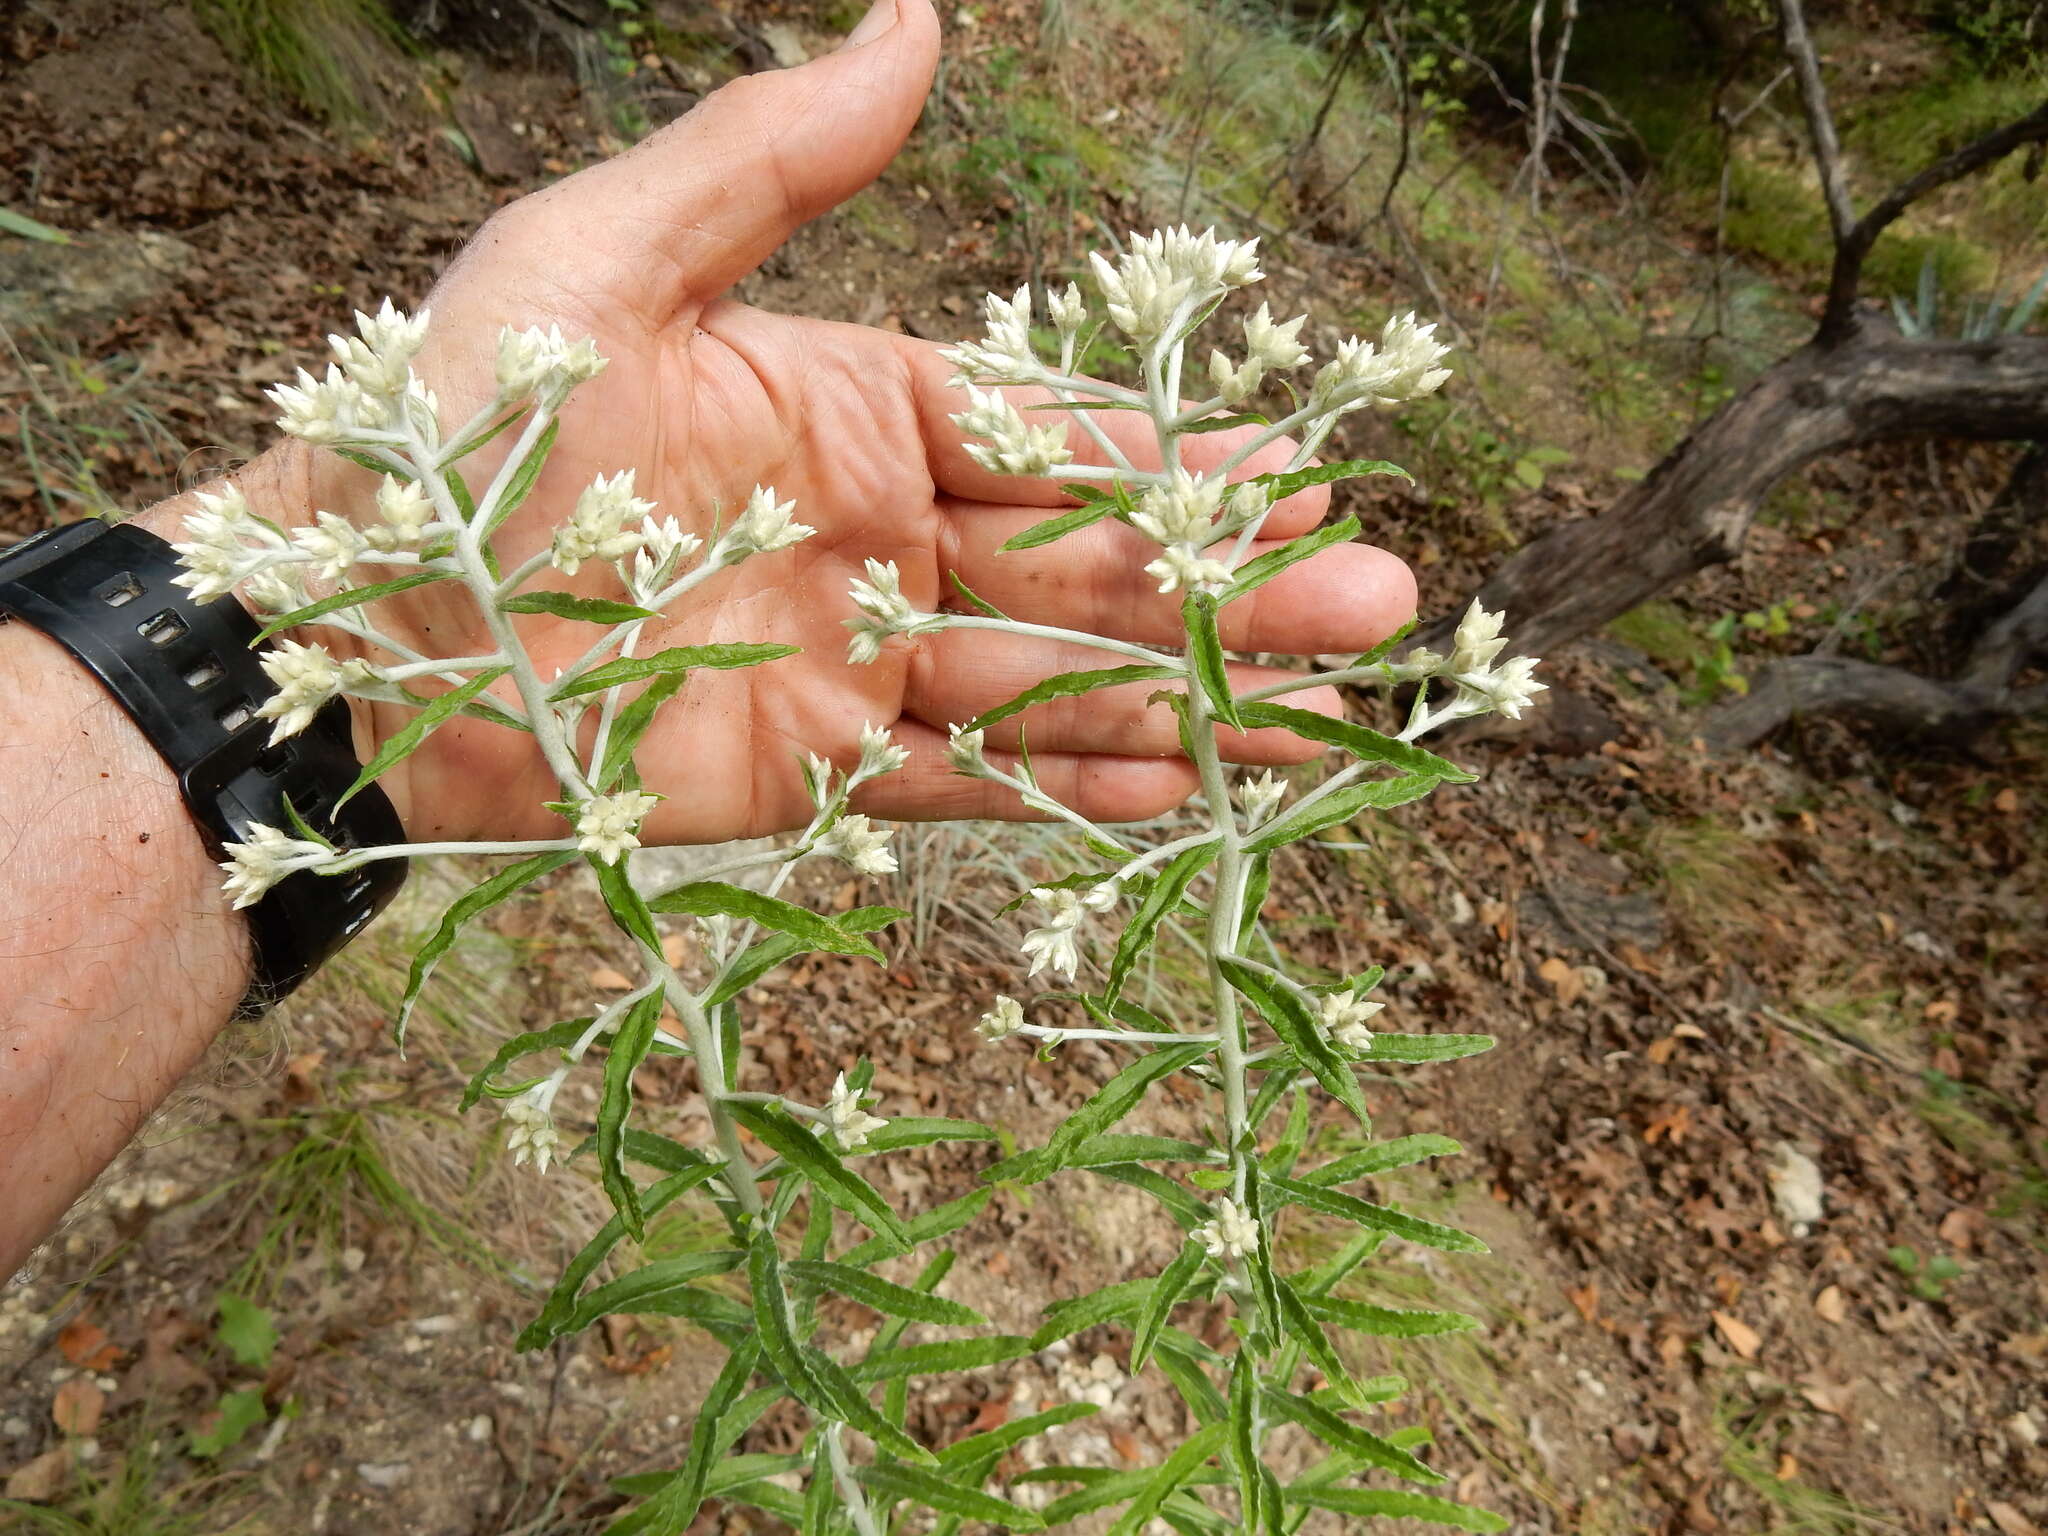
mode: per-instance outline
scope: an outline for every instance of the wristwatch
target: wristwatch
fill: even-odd
[[[330,700],[306,730],[275,746],[266,744],[271,723],[255,710],[274,690],[251,648],[260,626],[231,595],[201,604],[171,582],[182,570],[171,545],[143,529],[94,519],[45,531],[0,552],[0,622],[18,618],[66,648],[104,684],[178,776],[182,795],[217,857],[224,842],[246,840],[255,823],[289,830],[292,812],[340,848],[402,843],[406,835],[389,799],[372,783],[336,812],[335,803],[359,774],[346,703]],[[248,909],[256,965],[244,1012],[259,1012],[284,997],[366,925],[404,883],[405,860],[378,860],[339,877],[301,871],[277,883]]]

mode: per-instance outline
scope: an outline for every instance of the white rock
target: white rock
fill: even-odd
[[[1781,1141],[1772,1150],[1772,1159],[1767,1174],[1777,1212],[1794,1237],[1802,1237],[1823,1218],[1825,1194],[1820,1170],[1813,1160],[1792,1143]]]
[[[371,1487],[382,1490],[391,1490],[407,1480],[410,1474],[410,1464],[402,1462],[387,1463],[365,1463],[357,1465],[356,1470],[360,1479]]]

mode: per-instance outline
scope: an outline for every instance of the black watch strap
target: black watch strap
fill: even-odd
[[[102,681],[178,775],[185,801],[213,845],[246,839],[253,823],[290,830],[285,800],[306,822],[342,848],[402,843],[405,832],[388,798],[372,784],[336,813],[333,804],[359,774],[346,705],[332,700],[306,730],[273,748],[266,743],[271,723],[254,712],[274,690],[251,647],[260,627],[232,596],[199,604],[172,581],[182,571],[171,545],[143,529],[93,520],[53,529],[0,552],[0,621],[16,617],[61,644]],[[405,860],[376,860],[342,877],[300,872],[279,882],[247,911],[254,943],[254,979],[244,1007],[258,1010],[285,996],[367,924],[404,882]]]

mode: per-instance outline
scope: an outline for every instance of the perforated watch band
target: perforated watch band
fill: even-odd
[[[62,645],[99,678],[175,771],[185,800],[217,854],[220,842],[244,840],[252,823],[289,828],[285,798],[305,821],[343,848],[400,843],[406,835],[388,799],[372,784],[336,813],[333,804],[358,775],[346,704],[330,702],[307,730],[273,748],[266,744],[271,722],[256,715],[257,704],[274,691],[250,647],[259,630],[255,620],[231,597],[200,605],[171,581],[181,570],[171,546],[146,530],[93,520],[50,530],[0,553],[0,619],[18,618]],[[244,1009],[262,1009],[286,995],[365,926],[404,882],[405,861],[380,860],[339,878],[302,872],[281,881],[248,910],[255,958],[254,979]]]

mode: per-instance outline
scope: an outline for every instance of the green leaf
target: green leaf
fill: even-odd
[[[287,613],[268,624],[248,643],[252,648],[278,633],[343,609],[393,596],[418,587],[454,578],[458,573],[453,571],[424,571],[376,584],[348,588]]]
[[[1478,1237],[1390,1208],[1376,1205],[1338,1191],[1321,1188],[1289,1178],[1267,1175],[1263,1182],[1286,1197],[1290,1203],[1430,1247],[1450,1252],[1485,1253],[1491,1251]]]
[[[717,1007],[732,999],[768,972],[806,950],[801,943],[788,935],[778,934],[750,947],[729,966],[706,1000],[706,1007]],[[868,906],[854,909],[837,917],[836,922],[843,930],[860,933],[874,932],[908,915],[904,910],[885,906]]]
[[[520,594],[501,603],[504,612],[522,614],[545,614],[566,619],[610,625],[616,625],[651,619],[657,616],[651,611],[628,603],[552,590],[542,590]]]
[[[885,1199],[867,1182],[843,1166],[837,1154],[810,1131],[777,1106],[730,1103],[729,1112],[804,1177],[826,1198],[859,1218],[896,1253],[909,1252],[912,1245],[909,1232]]]
[[[1397,1034],[1375,1033],[1373,1046],[1368,1051],[1353,1054],[1351,1059],[1357,1063],[1386,1062],[1417,1064],[1464,1058],[1492,1049],[1496,1042],[1493,1036],[1465,1034]]]
[[[1200,1243],[1191,1240],[1184,1243],[1179,1253],[1157,1279],[1134,1326],[1130,1354],[1130,1372],[1136,1373],[1149,1357],[1173,1308],[1201,1268],[1206,1252]]]
[[[509,479],[488,524],[481,531],[481,540],[488,541],[524,501],[533,488],[557,437],[560,423],[558,419],[549,422],[534,445]]]
[[[977,1217],[993,1196],[993,1188],[982,1187],[913,1218],[905,1228],[913,1248],[947,1235],[965,1226]],[[896,1248],[884,1238],[874,1237],[841,1255],[839,1262],[851,1266],[867,1265],[897,1252]]]
[[[222,1291],[216,1300],[219,1319],[216,1332],[219,1340],[239,1365],[259,1370],[268,1368],[277,1340],[277,1334],[269,1311],[234,1292]]]
[[[1009,616],[973,591],[957,571],[948,570],[948,577],[954,587],[971,605],[985,616],[1002,621],[1009,621]]]
[[[505,1041],[487,1064],[470,1078],[458,1105],[458,1112],[466,1112],[476,1104],[488,1089],[491,1079],[504,1068],[524,1056],[548,1049],[563,1049],[574,1044],[594,1021],[593,1017],[586,1016],[561,1022],[542,1030],[521,1033]]]
[[[1214,594],[1196,591],[1188,595],[1182,605],[1182,620],[1187,635],[1189,659],[1194,675],[1200,684],[1216,719],[1235,729],[1243,729],[1238,707],[1231,689],[1217,626],[1218,603]]]
[[[1066,1165],[1067,1154],[1121,1119],[1142,1100],[1152,1084],[1208,1054],[1210,1047],[1197,1044],[1161,1048],[1126,1065],[1062,1124],[1043,1148],[1007,1160],[984,1173],[986,1179],[1006,1178],[1026,1183],[1036,1183]]]
[[[1337,523],[1324,527],[1255,558],[1236,569],[1230,586],[1220,595],[1219,605],[1226,606],[1267,583],[1287,568],[1332,546],[1353,541],[1361,530],[1356,516],[1348,515]]]
[[[1011,1420],[994,1429],[966,1437],[941,1451],[939,1455],[940,1468],[948,1470],[971,1467],[977,1461],[998,1456],[1011,1447],[1047,1431],[1095,1414],[1099,1411],[1095,1404],[1084,1402],[1071,1402],[1024,1418]]]
[[[1366,1335],[1378,1337],[1411,1338],[1474,1330],[1481,1326],[1476,1318],[1456,1312],[1386,1308],[1327,1296],[1310,1296],[1302,1298],[1309,1312],[1322,1320]]]
[[[854,1380],[862,1383],[901,1377],[970,1370],[1011,1361],[1036,1351],[1032,1338],[1008,1335],[989,1335],[977,1338],[934,1342],[877,1352],[852,1366],[849,1373]]]
[[[1136,1536],[1157,1513],[1169,1494],[1180,1488],[1200,1466],[1222,1450],[1227,1434],[1227,1426],[1211,1425],[1198,1431],[1169,1455],[1111,1529],[1108,1536]]]
[[[1159,1281],[1158,1277],[1146,1277],[1111,1284],[1085,1295],[1054,1302],[1044,1309],[1045,1320],[1030,1338],[1033,1347],[1040,1350],[1051,1343],[1107,1322],[1135,1317],[1142,1313]]]
[[[567,1319],[575,1312],[581,1287],[626,1235],[624,1216],[616,1212],[570,1261],[537,1316],[518,1336],[515,1347],[523,1352],[538,1348],[565,1334]],[[721,1163],[702,1162],[659,1182],[645,1192],[640,1201],[644,1213],[651,1218],[682,1195],[706,1183],[720,1171]]]
[[[1019,551],[1049,544],[1101,521],[1115,510],[1116,504],[1112,498],[1103,497],[1038,523],[1013,536],[999,548],[999,553]]]
[[[453,944],[463,925],[480,913],[510,897],[531,882],[579,857],[574,851],[564,850],[544,853],[503,868],[457,899],[444,913],[435,933],[415,953],[395,1024],[396,1045],[402,1050],[408,1019],[432,971]]]
[[[978,1122],[940,1117],[904,1117],[890,1120],[879,1130],[869,1132],[865,1144],[853,1155],[868,1155],[950,1141],[994,1141],[999,1139],[996,1130]]]
[[[1265,487],[1275,503],[1309,487],[1372,474],[1388,474],[1412,481],[1412,475],[1402,467],[1387,461],[1348,460],[1305,468],[1297,471],[1268,473],[1250,477],[1247,482]]]
[[[1350,1373],[1304,1299],[1285,1277],[1276,1275],[1276,1292],[1280,1307],[1280,1323],[1287,1337],[1301,1346],[1309,1361],[1320,1371],[1331,1386],[1342,1388],[1350,1381]]]
[[[1262,854],[1315,835],[1330,826],[1346,822],[1368,810],[1394,808],[1429,794],[1441,782],[1435,775],[1408,775],[1351,785],[1312,801],[1306,801],[1264,828],[1244,845],[1247,855]]]
[[[718,881],[700,881],[681,885],[660,893],[647,903],[656,913],[707,916],[723,915],[743,919],[796,938],[804,949],[882,960],[882,952],[869,940],[814,911],[763,893]]]
[[[549,697],[555,702],[662,675],[701,668],[732,669],[753,666],[799,653],[799,646],[771,643],[725,643],[670,648],[645,658],[623,658],[591,668],[558,685]]]
[[[476,509],[473,495],[464,478],[451,467],[442,471],[445,486],[461,517],[465,523],[473,519]],[[499,574],[493,565],[491,574],[495,577]]]
[[[1258,1445],[1260,1415],[1257,1410],[1258,1377],[1257,1362],[1249,1348],[1240,1348],[1232,1361],[1227,1425],[1230,1443],[1230,1460],[1237,1480],[1246,1528],[1261,1523],[1264,1488],[1257,1472],[1261,1464]]]
[[[1440,1135],[1418,1134],[1379,1143],[1334,1160],[1300,1176],[1303,1183],[1324,1187],[1345,1183],[1436,1157],[1458,1155],[1464,1150],[1458,1142]]]
[[[843,1417],[828,1388],[814,1376],[797,1333],[788,1298],[781,1281],[780,1263],[773,1232],[764,1224],[757,1226],[749,1245],[748,1270],[752,1304],[762,1353],[789,1393],[826,1418]]]
[[[1337,1054],[1308,1005],[1282,982],[1227,956],[1216,962],[1231,985],[1257,1008],[1296,1061],[1356,1118],[1365,1122],[1368,1112],[1363,1096],[1349,1065]]]
[[[1204,1206],[1179,1183],[1155,1170],[1136,1163],[1113,1163],[1093,1166],[1090,1171],[1101,1177],[1109,1178],[1152,1195],[1186,1232],[1206,1223],[1211,1215]],[[1227,1175],[1228,1170],[1218,1169],[1214,1171]]]
[[[1115,1163],[1157,1161],[1212,1163],[1216,1154],[1213,1149],[1194,1142],[1159,1136],[1108,1134],[1091,1137],[1074,1147],[1066,1157],[1065,1166],[1083,1168]]]
[[[1418,620],[1412,618],[1398,629],[1369,650],[1359,656],[1352,664],[1352,668],[1361,668],[1375,665],[1384,660],[1416,629]]]
[[[1178,679],[1182,674],[1175,668],[1136,664],[1113,668],[1065,673],[1045,679],[1006,702],[985,712],[962,729],[969,731],[979,731],[1036,705],[1053,699],[1080,696],[1105,688],[1136,682]]]
[[[650,1264],[600,1286],[580,1298],[561,1325],[559,1334],[577,1333],[609,1314],[674,1316],[694,1320],[708,1315],[745,1327],[748,1313],[728,1297],[696,1287],[692,1282],[707,1276],[728,1273],[745,1263],[746,1253],[735,1249],[695,1253]]]
[[[663,996],[656,990],[632,1005],[609,1041],[604,1067],[603,1089],[597,1117],[596,1142],[601,1183],[617,1211],[623,1216],[627,1232],[637,1241],[643,1236],[643,1218],[638,1187],[628,1172],[622,1133],[631,1108],[633,1075],[651,1048],[662,1008]]]
[[[1020,1531],[1039,1531],[1045,1528],[1040,1516],[1000,1498],[947,1480],[940,1475],[902,1464],[880,1463],[862,1467],[857,1475],[861,1483],[889,1497],[907,1499],[947,1514],[986,1522],[1002,1528]]]
[[[1252,702],[1241,707],[1247,725],[1285,728],[1307,738],[1341,747],[1359,759],[1385,763],[1408,773],[1428,775],[1452,783],[1474,782],[1477,776],[1424,749],[1351,722],[1315,712],[1263,702]]]
[[[516,408],[508,412],[474,437],[460,444],[457,451],[447,456],[445,462],[452,463],[469,456],[493,440],[525,415],[524,408]]]
[[[1163,868],[1127,925],[1113,956],[1102,998],[1103,1007],[1113,1008],[1127,978],[1152,941],[1159,925],[1178,905],[1195,876],[1216,858],[1221,846],[1220,839],[1211,839],[1181,852]]]
[[[1304,1396],[1266,1386],[1259,1393],[1265,1406],[1298,1424],[1335,1449],[1349,1452],[1365,1463],[1414,1481],[1431,1484],[1446,1481],[1444,1476],[1397,1445],[1346,1420]]]
[[[336,810],[421,745],[428,735],[511,669],[503,666],[486,670],[455,688],[436,697],[387,739],[373,758],[336,802]]]
[[[1509,1521],[1494,1513],[1435,1497],[1399,1490],[1304,1488],[1293,1485],[1284,1490],[1290,1504],[1328,1510],[1362,1519],[1402,1518],[1426,1521],[1480,1534],[1508,1531]]]
[[[1196,422],[1177,429],[1177,435],[1198,435],[1229,430],[1244,426],[1271,426],[1267,417],[1255,412],[1243,412],[1204,418]]]
[[[773,1481],[755,1480],[731,1486],[721,1491],[720,1497],[726,1501],[755,1507],[788,1524],[795,1525],[803,1518],[803,1499]]]
[[[989,1320],[979,1312],[956,1302],[894,1283],[857,1268],[825,1261],[797,1260],[784,1264],[785,1273],[808,1284],[829,1289],[882,1313],[912,1321],[942,1326],[984,1326]]]
[[[72,237],[64,231],[7,208],[0,207],[0,232],[47,243],[60,244],[70,244]]]
[[[209,1428],[192,1430],[187,1439],[193,1455],[208,1458],[219,1457],[240,1442],[252,1428],[267,1421],[268,1416],[262,1388],[247,1388],[226,1393],[219,1399],[216,1417]]]
[[[611,791],[623,776],[639,743],[653,723],[658,711],[687,681],[688,673],[668,673],[654,680],[615,716],[595,785],[598,794]]]
[[[1248,936],[1253,934],[1264,909],[1269,892],[1271,879],[1270,856],[1258,855],[1248,860],[1243,899],[1239,917],[1240,946],[1248,947]]]

